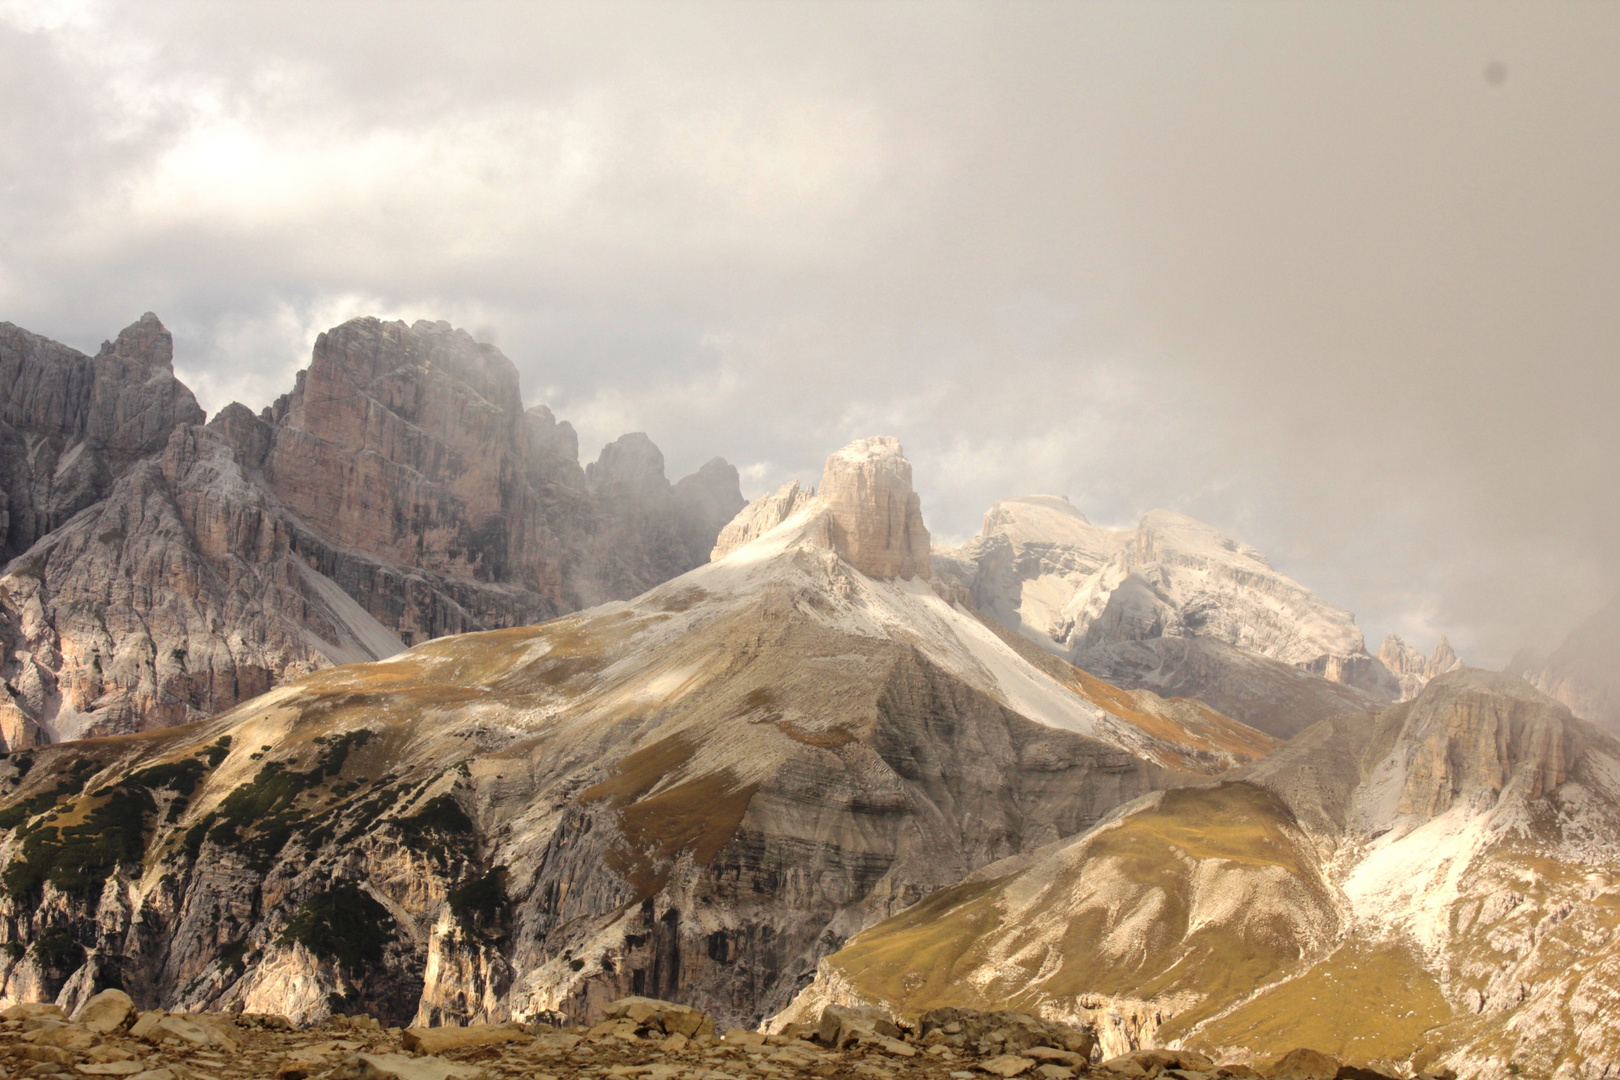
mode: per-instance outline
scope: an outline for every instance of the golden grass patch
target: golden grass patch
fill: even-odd
[[[1300,1046],[1308,1046],[1352,1063],[1405,1061],[1425,1045],[1430,1032],[1450,1019],[1452,1012],[1435,980],[1405,945],[1396,944],[1372,945],[1353,942],[1343,946],[1296,977],[1270,988],[1228,1013],[1199,1027],[1188,1040],[1192,1045],[1208,1048],[1243,1047],[1257,1055],[1281,1054]]]

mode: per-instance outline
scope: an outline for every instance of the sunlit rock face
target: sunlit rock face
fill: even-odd
[[[582,470],[574,431],[542,405],[523,410],[516,369],[500,352],[443,323],[354,320],[323,334],[292,392],[258,414],[233,402],[206,424],[190,392],[172,376],[172,338],[149,313],[92,357],[10,326],[0,327],[0,482],[7,494],[0,534],[10,561],[0,576],[0,666],[8,691],[0,702],[0,736],[11,749],[55,739],[133,731],[200,719],[324,665],[381,659],[417,642],[447,634],[524,624],[636,593],[704,562],[721,527],[743,506],[735,470],[719,458],[673,486],[664,476],[662,455],[643,434],[624,436]]]
[[[827,458],[818,495],[826,507],[828,535],[833,548],[855,568],[872,577],[888,579],[930,576],[930,539],[922,518],[920,498],[912,489],[912,471],[897,439],[881,436],[853,442]]]
[[[812,977],[818,961],[854,933],[1003,857],[1039,849],[1089,828],[1135,797],[1262,758],[1278,741],[1198,703],[1121,690],[1090,677],[903,571],[922,527],[896,448],[880,444],[835,481],[853,547],[829,542],[830,507],[788,490],[744,520],[753,537],[721,557],[635,597],[536,625],[435,639],[381,662],[319,670],[204,723],[0,758],[0,900],[0,940],[22,943],[23,958],[0,970],[0,1001],[33,992],[54,996],[115,977],[145,1007],[273,1010],[313,1021],[330,1011],[365,1012],[398,1023],[598,1016],[605,1003],[633,992],[700,1005],[725,1025],[752,1024],[785,1006]],[[897,502],[912,546],[884,555],[877,529]],[[628,489],[649,473],[648,457],[634,441],[613,469]],[[70,850],[40,824],[57,810],[86,823]],[[56,933],[90,945],[87,955],[30,947]]]

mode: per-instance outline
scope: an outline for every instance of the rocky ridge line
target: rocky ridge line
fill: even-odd
[[[574,431],[542,405],[523,410],[516,369],[499,351],[444,323],[353,320],[321,335],[293,390],[257,415],[233,402],[208,422],[172,369],[172,338],[150,312],[93,357],[0,323],[0,540],[9,562],[0,573],[0,738],[10,750],[61,739],[143,730],[201,719],[323,666],[384,658],[415,642],[450,634],[528,624],[606,600],[626,598],[704,562],[718,532],[743,505],[735,470],[719,458],[671,486],[661,454],[644,434],[625,435],[582,470]]]

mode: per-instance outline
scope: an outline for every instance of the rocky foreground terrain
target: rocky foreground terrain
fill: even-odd
[[[0,1013],[0,1061],[15,1077],[104,1076],[146,1080],[212,1080],[233,1077],[285,1080],[494,1080],[498,1078],[643,1077],[649,1080],[730,1080],[797,1077],[874,1080],[985,1080],[1023,1076],[1033,1080],[1068,1080],[1087,1075],[1109,1080],[1216,1080],[1381,1080],[1382,1074],[1342,1064],[1305,1047],[1270,1061],[1216,1061],[1194,1051],[1146,1050],[1098,1061],[1091,1033],[1015,1013],[943,1009],[898,1024],[879,1011],[830,1007],[812,1024],[768,1036],[748,1029],[717,1030],[712,1018],[686,1006],[639,997],[612,1002],[594,1026],[511,1023],[462,1027],[385,1029],[369,1017],[334,1016],[318,1026],[297,1029],[281,1016],[257,1014],[137,1012],[127,996],[114,989],[89,1000],[70,1019],[52,1004],[20,1004]]]
[[[384,657],[441,635],[535,623],[606,600],[628,598],[706,561],[719,531],[743,505],[735,469],[718,458],[673,485],[665,478],[663,456],[644,434],[625,435],[582,469],[574,430],[542,405],[524,410],[516,368],[499,351],[444,323],[352,320],[321,335],[291,391],[257,414],[235,402],[207,422],[190,391],[174,377],[172,336],[150,312],[91,357],[6,323],[0,325],[0,739],[11,750],[67,739],[144,730],[202,719],[316,669]]]

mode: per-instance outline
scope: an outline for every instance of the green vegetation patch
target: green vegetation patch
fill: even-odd
[[[1036,1012],[1044,1002],[1092,995],[1128,995],[1152,1000],[1190,991],[1195,1002],[1161,1028],[1160,1039],[1176,1038],[1187,1027],[1254,992],[1255,988],[1285,975],[1299,963],[1291,921],[1303,917],[1296,904],[1315,903],[1323,921],[1334,917],[1325,888],[1294,847],[1287,808],[1269,792],[1244,783],[1167,791],[1159,802],[1075,842],[1044,877],[1022,876],[943,889],[906,911],[861,933],[830,959],[863,995],[887,1000],[908,1013],[948,1005]],[[1288,883],[1288,901],[1247,908],[1241,917],[1225,922],[1193,921],[1196,880],[1211,869],[1225,876],[1229,887],[1251,886],[1265,896]],[[1150,911],[1153,925],[1124,956],[1109,952],[1122,923]],[[1015,895],[1020,919],[1005,921],[1010,896]]]
[[[46,968],[58,971],[72,971],[82,965],[85,954],[85,947],[67,931],[57,929],[45,931],[34,943],[33,948],[38,959]]]
[[[395,922],[384,906],[354,883],[344,882],[305,901],[294,913],[281,939],[283,943],[298,942],[318,957],[334,961],[353,972],[381,963],[386,947],[394,937]]]
[[[90,776],[98,767],[95,763],[84,759],[76,759],[68,765],[65,775],[51,788],[30,797],[0,811],[0,828],[14,828],[31,818],[54,808],[65,799],[75,797],[81,793]],[[13,760],[19,770],[19,775],[25,775],[32,763],[31,759],[20,757]]]
[[[313,741],[324,749],[312,768],[306,771],[291,770],[282,762],[271,762],[263,766],[254,780],[235,789],[224,799],[217,811],[187,833],[185,848],[194,855],[200,850],[203,835],[217,846],[236,849],[244,854],[251,868],[264,873],[294,834],[308,825],[307,815],[294,808],[299,796],[340,773],[351,751],[372,739],[373,731],[361,729],[330,738],[321,736]]]
[[[432,798],[416,813],[394,821],[406,845],[442,861],[448,861],[453,852],[452,846],[458,844],[464,845],[477,836],[476,827],[457,801],[447,793]]]
[[[1195,1029],[1188,1042],[1201,1047],[1243,1046],[1258,1055],[1281,1054],[1302,1044],[1350,1062],[1364,1064],[1404,1061],[1425,1044],[1427,1032],[1451,1018],[1451,1011],[1434,978],[1405,946],[1349,943],[1299,976],[1275,985],[1228,1013]]]
[[[450,892],[447,899],[452,915],[468,933],[483,940],[492,941],[504,940],[508,935],[509,929],[507,883],[507,869],[498,865],[487,873]]]
[[[228,738],[198,753],[200,757],[161,763],[130,774],[117,783],[91,791],[89,806],[77,825],[43,825],[25,832],[20,853],[0,875],[0,886],[17,898],[33,895],[45,881],[66,892],[92,901],[119,865],[139,863],[145,855],[148,817],[158,810],[158,792],[172,792],[167,818],[171,823],[179,818],[213,758],[210,753]],[[19,806],[42,806],[49,795],[52,807],[63,794],[79,794],[96,765],[80,760],[58,786]]]

